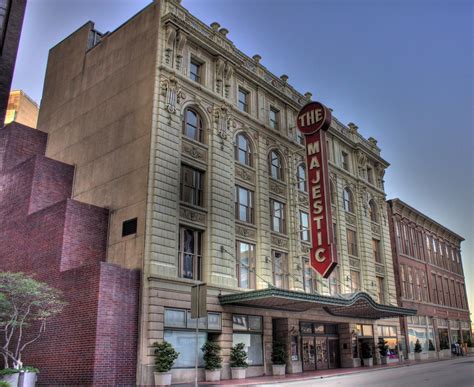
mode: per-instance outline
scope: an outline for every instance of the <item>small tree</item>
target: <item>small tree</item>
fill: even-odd
[[[363,341],[361,345],[361,349],[362,357],[363,359],[367,359],[372,358],[372,347],[369,342],[365,341]]]
[[[273,341],[273,346],[271,358],[273,364],[276,365],[286,365],[288,356],[287,352],[287,348],[286,344],[280,341]]]
[[[382,357],[386,357],[387,356],[388,348],[389,348],[387,344],[389,343],[383,339],[385,338],[379,337],[378,344],[377,344],[379,352]]]
[[[247,354],[245,350],[245,344],[243,343],[238,343],[231,348],[230,359],[230,367],[235,368],[246,368],[248,367],[247,358]]]
[[[10,363],[17,369],[22,367],[21,356],[26,347],[38,340],[41,334],[45,332],[47,321],[62,311],[66,304],[61,299],[61,292],[45,283],[37,281],[23,273],[0,272],[0,330],[3,337],[1,350],[4,360],[4,367],[9,369]]]
[[[432,340],[430,338],[429,340],[429,351],[435,351],[435,348]]]
[[[418,338],[415,343],[414,350],[415,353],[421,353],[422,351],[422,347]]]
[[[174,364],[175,361],[178,357],[180,353],[176,351],[170,343],[164,341],[159,343],[155,342],[153,345],[154,349],[155,363],[155,368],[157,372],[169,372]]]
[[[222,358],[220,355],[221,348],[217,342],[211,341],[207,341],[201,348],[204,354],[203,356],[205,364],[205,369],[212,371],[222,368]]]
[[[466,343],[467,347],[472,347],[473,345],[472,346],[472,341],[470,336],[468,336],[466,340]]]

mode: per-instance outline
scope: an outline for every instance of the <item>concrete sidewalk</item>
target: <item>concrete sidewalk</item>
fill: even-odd
[[[233,379],[223,380],[219,382],[199,382],[199,386],[254,386],[264,384],[283,384],[291,382],[319,379],[352,374],[357,374],[404,367],[415,365],[446,361],[458,358],[454,355],[453,357],[444,359],[433,359],[421,361],[409,360],[386,365],[376,365],[372,367],[348,368],[341,368],[325,370],[311,371],[307,371],[303,373],[295,374],[287,374],[283,376],[265,376],[253,377],[239,380]],[[176,386],[190,387],[194,385],[194,383],[188,383],[184,384],[177,384]],[[467,357],[474,357],[474,354],[468,354]]]

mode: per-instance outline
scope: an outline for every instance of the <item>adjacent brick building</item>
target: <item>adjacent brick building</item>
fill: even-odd
[[[25,363],[40,368],[39,383],[49,385],[55,384],[112,385],[134,383],[138,326],[138,293],[139,275],[137,271],[127,269],[105,262],[109,210],[70,199],[74,173],[74,167],[44,156],[48,134],[14,122],[0,130],[0,217],[2,224],[0,231],[0,262],[2,271],[25,272],[63,291],[64,297],[68,304],[63,313],[53,320],[40,340],[31,346],[24,355]]]
[[[27,0],[0,0],[0,128],[3,127],[10,91],[13,75],[21,33]]]
[[[470,319],[461,254],[461,243],[465,239],[399,199],[388,200],[388,207],[393,254],[397,283],[397,293],[400,306],[417,309],[417,316],[401,318],[404,352],[413,357],[415,341],[419,339],[425,352],[432,357],[450,356],[451,343],[466,342],[470,334]]]

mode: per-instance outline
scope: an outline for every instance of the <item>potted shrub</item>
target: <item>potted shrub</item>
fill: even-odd
[[[9,386],[13,387],[17,387],[19,383],[20,369],[10,368],[6,368],[1,370],[0,371],[0,380],[3,382],[8,383]]]
[[[220,370],[222,367],[222,358],[220,355],[221,348],[217,342],[211,341],[207,341],[201,348],[204,354],[203,356],[205,365],[205,377],[206,381],[220,381]]]
[[[424,352],[423,351],[422,347],[419,341],[419,339],[417,339],[415,343],[414,349],[415,355],[415,360],[425,360],[428,358],[428,354]]]
[[[170,371],[176,359],[178,358],[179,354],[173,347],[170,343],[164,341],[159,343],[155,342],[153,345],[154,349],[155,365],[156,372],[154,374],[155,381],[155,385],[171,385],[171,376],[172,376]]]
[[[378,343],[378,348],[381,360],[381,364],[387,364],[387,356],[388,348],[387,341],[386,341],[381,337],[380,336]]]
[[[373,365],[372,348],[369,342],[365,341],[363,341],[361,345],[361,351],[363,362],[364,367],[372,367]]]
[[[1,380],[0,378],[0,387],[12,387],[11,384],[4,380]]]
[[[287,352],[287,348],[286,344],[280,341],[274,341],[273,346],[271,358],[272,362],[272,370],[274,376],[280,376],[285,375],[286,365],[288,356]]]
[[[474,351],[473,344],[470,336],[469,335],[466,341],[467,351],[467,353],[473,353]]]
[[[230,359],[230,364],[232,376],[232,379],[245,379],[246,373],[246,368],[248,367],[247,358],[247,354],[245,350],[245,343],[238,343],[231,348]]]

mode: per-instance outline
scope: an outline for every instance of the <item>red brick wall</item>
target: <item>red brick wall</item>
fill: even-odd
[[[39,151],[44,152],[45,134],[23,126],[13,125],[0,130],[0,156],[11,155],[0,166],[0,216],[2,223],[0,230],[0,270],[25,272],[63,291],[63,297],[68,304],[63,313],[50,322],[43,337],[23,354],[23,363],[40,367],[39,384],[83,385],[102,385],[135,384],[138,327],[138,300],[139,278],[138,272],[122,268],[105,262],[108,221],[108,210],[75,201],[70,199],[73,171],[73,167],[33,153]]]

